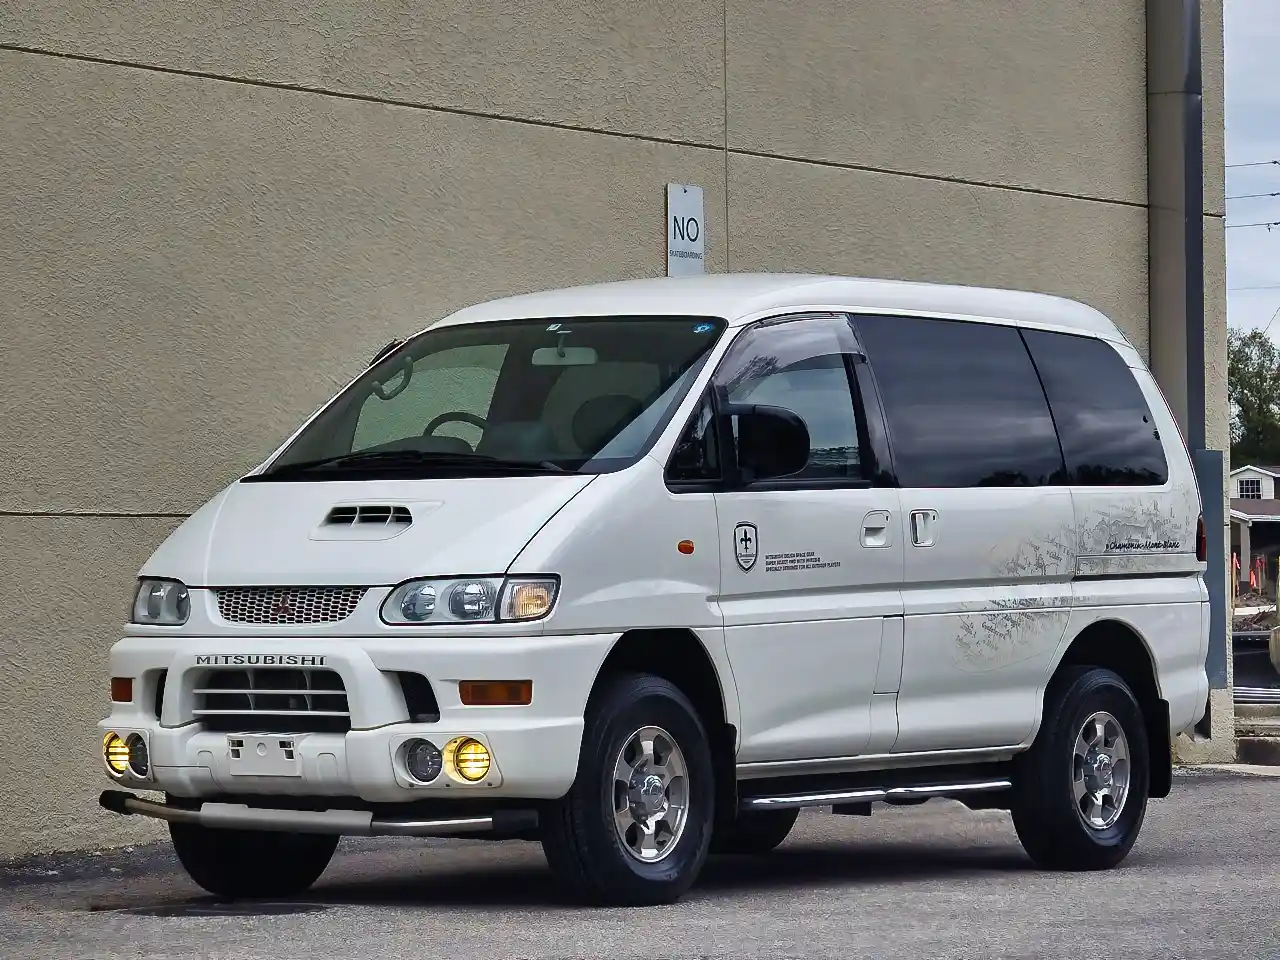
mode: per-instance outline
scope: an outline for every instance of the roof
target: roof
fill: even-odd
[[[676,278],[662,277],[569,287],[492,300],[462,309],[431,326],[510,319],[532,319],[614,315],[668,315],[721,317],[732,325],[741,325],[763,313],[806,308],[919,311],[954,316],[971,316],[1092,334],[1111,341],[1128,343],[1115,324],[1102,313],[1081,303],[1056,296],[1012,290],[918,282],[802,274],[727,273]]]
[[[1280,479],[1280,466],[1264,466],[1247,464],[1230,470],[1230,475],[1235,476],[1236,474],[1246,470],[1263,473]]]
[[[1233,517],[1251,520],[1280,521],[1280,499],[1263,499],[1231,498],[1230,503]]]

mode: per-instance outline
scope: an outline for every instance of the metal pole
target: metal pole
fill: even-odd
[[[1210,607],[1209,645],[1206,668],[1211,689],[1225,689],[1228,685],[1227,657],[1228,635],[1226,619],[1227,603],[1227,567],[1224,546],[1226,521],[1222,491],[1224,457],[1221,451],[1201,449],[1194,452],[1194,464],[1203,499],[1203,518],[1208,541],[1205,578],[1209,595]]]
[[[1151,350],[1153,370],[1178,409],[1180,424],[1193,459],[1203,504],[1208,546],[1206,575],[1211,609],[1210,645],[1206,666],[1213,689],[1227,687],[1229,654],[1225,464],[1228,458],[1224,451],[1208,449],[1206,406],[1204,195],[1203,102],[1201,0],[1147,0],[1149,245]]]

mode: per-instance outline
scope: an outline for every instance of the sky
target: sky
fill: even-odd
[[[1249,330],[1270,325],[1269,334],[1280,343],[1280,227],[1232,227],[1236,224],[1280,222],[1280,164],[1268,161],[1280,161],[1280,0],[1224,0],[1226,190],[1228,318],[1229,326]],[[1278,196],[1247,197],[1253,194],[1274,194]],[[1236,166],[1262,163],[1258,166]]]

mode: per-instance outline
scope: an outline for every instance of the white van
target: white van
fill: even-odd
[[[1206,713],[1209,615],[1201,502],[1189,456],[1155,381],[1113,322],[1085,305],[1033,293],[813,276],[721,275],[605,284],[510,298],[464,309],[389,347],[266,460],[187,519],[142,568],[130,625],[110,653],[112,711],[100,728],[111,811],[167,819],[177,854],[195,882],[221,897],[284,897],[305,891],[326,869],[340,834],[539,839],[552,869],[588,903],[671,903],[694,883],[709,853],[765,854],[784,840],[803,806],[866,815],[874,802],[915,803],[937,796],[1009,811],[1028,855],[1045,869],[1099,869],[1120,863],[1137,837],[1149,800],[1171,791],[1171,736],[1193,729]]]

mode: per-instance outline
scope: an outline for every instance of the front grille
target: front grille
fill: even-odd
[[[324,732],[345,732],[350,729],[350,711],[345,686],[339,673],[326,669],[262,669],[209,671],[194,690],[195,700],[194,715],[208,729],[225,732],[288,733]]]
[[[220,614],[225,620],[241,623],[264,624],[315,624],[341,621],[352,613],[367,590],[363,587],[245,587],[241,588],[220,588],[215,591]]]

